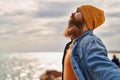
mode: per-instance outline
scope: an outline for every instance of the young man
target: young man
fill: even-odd
[[[68,43],[65,48],[63,59],[63,80],[120,80],[120,69],[113,63],[108,59],[107,55],[107,51],[104,45],[100,39],[98,37],[93,34],[93,30],[98,27],[102,24],[103,24],[105,19],[103,10],[100,9],[95,7],[96,6],[88,5],[83,5],[79,7],[78,7],[76,11],[77,12],[72,13],[69,20],[68,25],[64,32],[64,34],[65,36],[70,38],[71,40],[72,41]]]

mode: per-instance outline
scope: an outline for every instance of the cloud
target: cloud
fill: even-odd
[[[63,51],[63,48],[65,44],[68,40],[67,41],[64,37],[63,39],[62,33],[64,29],[67,24],[68,19],[71,13],[75,11],[76,7],[84,3],[84,4],[88,3],[89,4],[93,4],[105,10],[106,20],[106,21],[103,26],[103,27],[98,28],[95,32],[97,33],[97,35],[104,39],[106,41],[112,37],[112,39],[116,38],[116,42],[118,42],[120,33],[119,32],[120,28],[119,19],[119,10],[120,12],[119,5],[120,1],[116,1],[112,0],[111,1],[107,0],[103,1],[99,0],[98,1],[88,0],[84,1],[84,0],[77,1],[69,0],[58,0],[60,1],[52,0],[14,0],[10,1],[6,0],[0,0],[0,44],[1,44],[0,47],[2,50],[3,51],[37,51]],[[110,41],[105,43],[107,43],[107,45],[111,43]],[[119,46],[116,44],[115,42],[116,46]],[[114,36],[117,35],[116,37]]]
[[[0,6],[1,12],[1,13],[6,14],[7,13],[11,14],[9,13],[15,13],[17,11],[28,11],[26,12],[31,11],[32,11],[36,10],[37,6],[36,2],[33,0],[14,0],[10,1],[4,0],[0,0],[0,4],[1,8]],[[21,3],[21,4],[20,5],[20,3]],[[8,6],[8,4],[9,4],[9,5]]]
[[[57,2],[47,2],[45,3],[46,5],[38,10],[37,15],[36,13],[36,17],[40,17],[49,18],[59,17],[66,16],[70,10],[71,8],[75,6],[74,3],[76,2],[59,2],[55,1]]]
[[[120,12],[112,12],[114,13],[110,13],[106,14],[107,16],[112,18],[112,17],[116,18],[120,18]]]

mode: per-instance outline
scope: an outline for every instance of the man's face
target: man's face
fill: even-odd
[[[69,37],[72,39],[76,38],[78,36],[82,33],[83,27],[85,23],[84,19],[82,15],[82,14],[78,8],[76,11],[77,12],[72,13],[68,22],[68,25],[64,32],[64,36]]]
[[[71,15],[68,23],[69,27],[71,26],[82,27],[84,24],[84,19],[80,10],[80,9],[77,8],[76,12],[72,13]]]
[[[82,13],[81,13],[80,9],[77,8],[76,12],[72,13],[70,19],[74,19],[76,21],[81,21],[81,19],[83,19]]]

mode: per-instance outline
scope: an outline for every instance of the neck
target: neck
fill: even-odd
[[[83,29],[82,33],[86,32],[88,29],[87,25],[85,23]]]

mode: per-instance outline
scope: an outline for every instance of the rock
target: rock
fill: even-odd
[[[40,79],[41,80],[62,80],[62,72],[60,72],[56,70],[47,70],[45,73],[41,74]]]

